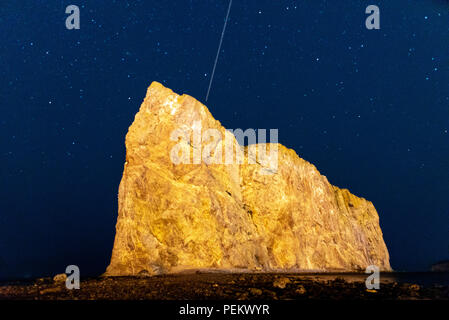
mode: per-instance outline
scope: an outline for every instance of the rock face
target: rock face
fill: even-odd
[[[313,165],[302,159],[292,150],[278,144],[265,144],[268,150],[275,152],[276,163],[256,160],[257,146],[241,147],[236,140],[210,113],[204,105],[188,95],[180,96],[158,83],[153,81],[126,137],[126,160],[119,190],[119,212],[111,261],[105,274],[110,276],[166,273],[192,269],[260,270],[265,271],[287,270],[298,271],[348,271],[365,269],[369,265],[376,265],[382,270],[390,270],[389,255],[380,229],[378,215],[372,203],[353,195],[349,191],[332,186]],[[206,156],[222,160],[230,142],[244,162],[205,161]],[[222,134],[221,139],[215,136],[209,139],[204,134],[210,128]],[[272,159],[272,154],[267,152],[265,158]],[[199,164],[194,158],[203,155]],[[209,143],[207,148],[203,147],[206,139]],[[194,136],[198,131],[200,138]]]

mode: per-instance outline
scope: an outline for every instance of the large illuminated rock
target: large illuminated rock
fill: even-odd
[[[364,269],[369,265],[376,265],[382,270],[390,270],[389,255],[380,229],[378,215],[372,203],[353,195],[349,191],[332,186],[313,165],[302,159],[292,150],[278,144],[268,144],[269,151],[277,151],[277,163],[258,161],[255,151],[257,144],[243,149],[210,113],[204,105],[188,95],[180,96],[154,81],[126,136],[126,160],[119,190],[119,212],[111,261],[106,275],[156,274],[181,271],[189,269],[210,269],[275,271],[280,270],[347,271]],[[204,154],[199,164],[195,157],[203,154],[206,143],[215,161],[222,152],[223,163],[229,143],[243,151],[244,163],[216,164],[206,163]],[[214,129],[222,135],[222,140],[199,141],[194,132],[204,134],[207,129]],[[189,153],[189,164],[181,157]]]

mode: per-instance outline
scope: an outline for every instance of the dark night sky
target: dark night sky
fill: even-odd
[[[210,97],[207,105],[214,116],[227,128],[279,128],[279,141],[313,164],[335,185],[348,188],[355,194],[371,200],[377,208],[393,268],[400,270],[427,270],[430,264],[449,257],[449,17],[447,1],[276,1],[272,0],[234,1]],[[152,80],[157,80],[179,93],[186,93],[204,101],[228,4],[228,0],[168,1],[29,1],[4,1],[0,8],[0,159],[0,278],[41,276],[64,272],[66,265],[79,265],[82,275],[101,274],[107,266],[112,248],[117,214],[117,194],[125,157],[124,138]],[[379,5],[381,12],[381,30],[365,29],[365,8],[370,4]],[[65,6],[77,4],[81,10],[81,30],[65,29]]]

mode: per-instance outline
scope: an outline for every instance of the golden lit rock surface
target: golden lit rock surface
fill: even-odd
[[[261,162],[247,163],[255,155],[257,144],[242,148],[200,102],[187,95],[181,96],[153,81],[126,137],[126,160],[119,190],[119,211],[112,257],[105,275],[127,275],[168,273],[192,269],[213,269],[261,271],[347,271],[364,269],[370,265],[376,265],[382,270],[390,270],[389,255],[380,229],[378,215],[372,203],[353,195],[347,190],[332,186],[313,165],[302,159],[292,150],[278,144],[267,144],[269,150],[278,150],[278,166],[276,171]],[[217,159],[225,154],[223,140],[227,139],[244,154],[244,164],[217,164],[205,161],[195,164],[174,164],[170,153],[178,146],[178,155],[188,151],[192,159],[203,151],[205,140],[200,147],[193,134],[195,130],[203,134],[208,129],[217,129],[225,139],[210,139],[208,155]]]

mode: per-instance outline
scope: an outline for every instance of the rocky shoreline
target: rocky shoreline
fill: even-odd
[[[417,284],[388,281],[382,281],[379,290],[367,290],[364,281],[360,281],[360,277],[352,279],[337,275],[331,276],[294,274],[280,273],[202,273],[198,272],[191,274],[176,274],[147,277],[101,277],[82,280],[79,290],[67,290],[64,282],[54,280],[50,278],[43,278],[29,282],[18,282],[0,283],[0,300],[317,300],[449,300],[449,286],[441,285],[421,286]]]

